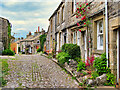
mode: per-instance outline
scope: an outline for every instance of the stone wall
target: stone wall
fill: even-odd
[[[8,39],[8,25],[9,21],[8,20],[1,17],[0,18],[0,45],[1,43],[0,47],[1,45],[0,50],[0,55],[2,51],[2,50],[7,49],[8,49],[9,40]]]

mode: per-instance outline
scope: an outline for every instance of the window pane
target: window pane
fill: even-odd
[[[100,35],[100,46],[103,46],[103,35]]]
[[[99,24],[99,33],[103,33],[103,25],[102,20]]]

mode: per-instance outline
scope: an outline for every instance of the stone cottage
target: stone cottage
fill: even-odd
[[[108,56],[108,62],[107,60],[108,65],[111,69],[112,73],[117,77],[115,81],[120,83],[120,41],[120,1],[116,2],[111,1],[106,4],[107,6],[107,10],[106,7],[105,6],[105,2],[99,2],[96,0],[94,0],[91,4],[90,10],[88,10],[88,15],[91,20],[92,24],[88,27],[84,27],[83,29],[83,24],[82,24],[79,26],[77,26],[77,23],[80,22],[81,19],[80,18],[76,18],[75,12],[76,10],[76,0],[62,0],[62,1],[54,12],[49,19],[50,25],[48,29],[47,41],[49,42],[47,46],[50,46],[46,48],[49,50],[54,47],[55,47],[56,51],[59,51],[64,44],[67,43],[71,43],[76,44],[80,46],[82,60],[86,60],[90,55],[99,56],[103,53],[108,52],[107,54]],[[81,0],[81,5],[83,2],[87,0]],[[55,41],[56,42],[54,46],[53,41]],[[81,29],[81,32],[79,32],[79,29]],[[108,23],[108,28],[107,25],[107,21]],[[106,14],[106,9],[107,11],[107,13]],[[107,33],[108,31],[108,35]]]
[[[8,22],[10,21],[4,18],[0,17],[0,56],[2,53],[2,51],[9,48],[10,40],[8,37],[8,26],[10,25],[11,28],[12,26],[10,22]],[[11,31],[10,32],[11,34]]]

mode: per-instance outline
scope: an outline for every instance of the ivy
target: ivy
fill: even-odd
[[[10,49],[10,45],[11,37],[11,27],[9,21],[8,24],[8,49]]]

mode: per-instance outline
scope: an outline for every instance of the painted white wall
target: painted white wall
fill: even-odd
[[[17,45],[17,49],[16,54],[18,54],[18,43]]]

